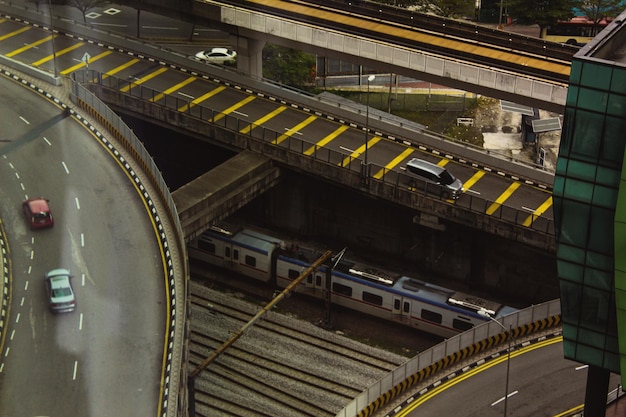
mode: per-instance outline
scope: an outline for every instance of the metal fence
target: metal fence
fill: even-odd
[[[350,171],[359,175],[359,180],[346,185],[359,187],[363,184],[368,185],[368,190],[377,189],[383,190],[384,197],[397,203],[415,202],[414,208],[421,208],[418,204],[424,198],[415,198],[418,196],[441,200],[484,217],[488,209],[492,209],[489,217],[530,230],[554,236],[554,220],[541,217],[541,214],[509,207],[470,193],[465,193],[456,200],[449,200],[443,187],[401,172],[387,169],[383,166],[371,162],[365,163],[366,153],[353,157],[351,152],[343,152],[320,146],[304,135],[291,135],[286,132],[275,131],[262,125],[256,125],[238,116],[235,112],[225,114],[211,107],[209,99],[197,104],[194,100],[176,95],[171,95],[137,84],[130,80],[104,76],[100,73],[90,70],[74,72],[77,81],[88,84],[97,84],[118,96],[129,97],[138,99],[133,105],[132,111],[140,112],[146,116],[189,129],[208,136],[217,134],[216,128],[220,129],[231,147],[254,150],[285,162],[293,161],[293,154],[302,155],[327,165],[325,172],[319,174],[330,179],[346,178],[339,172],[333,175],[329,170]],[[414,147],[421,145],[408,139],[402,141]],[[119,97],[120,105],[129,105],[129,101]],[[181,120],[180,115],[184,115],[194,121]],[[376,182],[380,185],[372,187]]]

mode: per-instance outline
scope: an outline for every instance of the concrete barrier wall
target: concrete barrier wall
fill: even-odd
[[[532,334],[536,332],[560,325],[560,319],[561,307],[559,299],[530,307],[497,320],[500,324],[488,321],[465,332],[451,338],[421,353],[385,376],[364,391],[338,413],[335,417],[364,417],[371,416],[379,409],[409,389],[414,389],[426,378],[440,372],[450,371],[459,361],[471,355],[479,355],[482,351],[507,342],[509,337],[503,328],[510,329],[512,333],[511,337],[515,339]]]

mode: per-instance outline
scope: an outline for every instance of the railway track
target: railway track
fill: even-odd
[[[359,343],[334,333],[323,330],[307,322],[273,312],[269,312],[200,374],[195,381],[195,406],[197,416],[333,416],[346,404],[375,381],[405,361],[405,357]],[[258,312],[260,306],[191,281],[191,312],[190,371],[194,370],[200,363]]]

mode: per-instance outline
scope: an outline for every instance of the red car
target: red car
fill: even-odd
[[[26,199],[22,204],[22,208],[25,216],[30,225],[30,229],[37,229],[51,227],[54,225],[54,220],[48,204],[48,200],[41,197],[39,198]]]

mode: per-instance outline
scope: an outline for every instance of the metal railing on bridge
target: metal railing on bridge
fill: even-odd
[[[340,183],[399,204],[418,209],[432,209],[432,202],[438,200],[444,208],[446,219],[466,224],[481,223],[487,218],[518,227],[517,234],[538,232],[548,237],[544,247],[553,245],[554,221],[535,213],[506,206],[470,193],[465,193],[456,200],[448,200],[442,187],[419,179],[400,171],[391,170],[371,162],[365,165],[363,158],[321,146],[301,135],[293,136],[283,131],[276,131],[261,125],[255,125],[234,113],[227,114],[178,95],[170,95],[125,79],[106,76],[94,70],[74,72],[74,76],[78,82],[100,88],[103,100],[125,108],[130,111],[209,137],[213,143],[233,149],[249,149],[296,168],[307,170],[311,174]],[[481,218],[480,221],[469,219],[463,212],[468,212]],[[420,145],[407,137],[401,140],[415,147]],[[437,207],[436,214],[442,214],[442,207]],[[448,210],[443,206],[447,206],[458,210]],[[493,212],[487,215],[489,207]],[[489,226],[491,232],[495,227]]]

